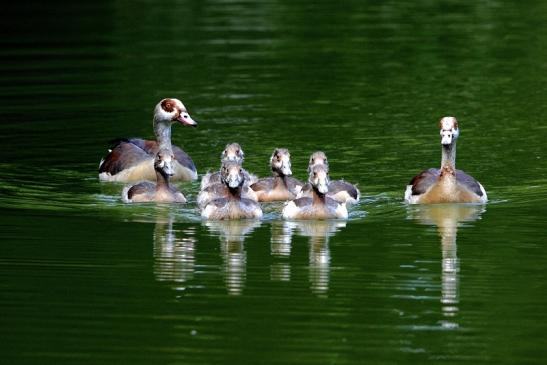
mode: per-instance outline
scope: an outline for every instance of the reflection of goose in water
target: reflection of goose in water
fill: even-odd
[[[246,273],[246,252],[244,248],[244,240],[252,231],[261,225],[261,221],[249,220],[228,220],[226,221],[208,221],[204,222],[210,232],[218,234],[221,244],[221,253],[224,263],[224,275],[228,293],[232,295],[240,295],[245,285]]]
[[[301,236],[309,237],[309,278],[311,291],[319,295],[325,295],[328,291],[329,286],[330,264],[331,259],[329,245],[329,238],[346,226],[346,221],[330,220],[305,220],[301,221],[284,221],[282,231],[285,235],[280,234],[279,238],[283,237],[285,244],[290,245],[293,232]],[[272,249],[272,255],[277,255]],[[272,248],[274,246],[272,241]]]
[[[441,238],[442,260],[442,281],[441,298],[442,310],[445,317],[455,317],[458,311],[459,295],[459,259],[457,256],[457,233],[459,222],[472,222],[480,218],[480,216],[485,210],[484,206],[480,205],[456,204],[444,204],[442,205],[422,205],[409,207],[409,217],[423,224],[430,225],[435,225]],[[457,323],[445,321],[442,325],[450,328],[457,327]]]
[[[188,281],[193,278],[195,267],[196,226],[185,225],[179,229],[173,229],[174,216],[170,215],[164,217],[157,217],[153,235],[154,253],[154,274],[157,281],[165,281],[174,283],[176,288],[179,288],[180,284]]]
[[[291,273],[289,258],[291,254],[292,242],[293,226],[288,221],[275,221],[271,223],[271,237],[270,244],[271,254],[275,260],[270,267],[270,279],[274,281],[290,281]]]

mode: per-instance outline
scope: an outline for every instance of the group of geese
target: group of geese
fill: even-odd
[[[286,219],[326,219],[333,218],[344,219],[348,217],[347,205],[358,203],[361,193],[356,186],[342,180],[330,181],[328,160],[324,152],[316,151],[310,157],[308,167],[308,181],[304,183],[292,177],[290,154],[286,148],[276,148],[270,158],[272,176],[258,179],[243,168],[244,152],[238,143],[230,143],[222,150],[220,171],[203,175],[197,201],[203,218],[216,220],[250,218],[261,218],[263,213],[259,202],[286,201],[281,215]],[[198,179],[197,170],[191,158],[180,148],[171,144],[171,125],[175,123],[196,127],[197,123],[192,119],[181,101],[174,98],[160,100],[154,110],[153,126],[156,140],[130,139],[117,139],[99,165],[99,177],[101,181],[130,182],[142,181],[134,185],[126,186],[122,192],[122,200],[127,203],[153,202],[166,203],[186,203],[186,198],[178,189],[170,184],[170,180],[186,181]],[[442,150],[441,169],[430,168],[413,177],[406,189],[404,199],[411,204],[460,203],[486,203],[487,195],[482,185],[471,176],[455,168],[456,144],[459,134],[458,121],[453,117],[443,117],[439,122]]]

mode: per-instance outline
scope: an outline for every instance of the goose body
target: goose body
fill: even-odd
[[[272,177],[262,178],[250,186],[251,188],[256,194],[258,201],[264,202],[294,200],[304,184],[290,175],[292,175],[290,158],[290,154],[288,150],[283,148],[277,148],[274,151],[270,159],[270,164],[273,175]]]
[[[157,154],[154,163],[154,167],[156,174],[156,184],[149,181],[143,181],[134,185],[125,187],[122,192],[122,200],[127,203],[157,202],[160,203],[186,203],[186,199],[182,193],[177,189],[169,184],[169,177],[174,173],[173,164],[174,156],[170,150],[160,150]]]
[[[241,166],[244,160],[244,153],[242,147],[237,143],[232,143],[227,145],[221,154],[221,164],[228,161],[233,161],[237,163]],[[210,185],[215,184],[221,184],[221,175],[220,170],[216,172],[208,173],[203,176],[201,181],[200,190],[203,190]],[[245,184],[250,185],[258,180],[257,178],[244,169],[241,170],[245,176]]]
[[[328,171],[324,165],[318,164],[311,168],[308,181],[312,188],[311,193],[311,197],[307,196],[298,198],[286,204],[282,212],[283,218],[288,219],[344,219],[348,218],[348,212],[345,203],[340,203],[331,198],[327,195],[329,188]]]
[[[189,126],[197,126],[196,122],[188,114],[185,107],[180,100],[168,98],[161,101],[155,106],[153,124],[156,140],[147,140],[135,138],[129,139],[124,138],[113,141],[111,148],[108,153],[101,161],[99,167],[99,180],[104,181],[131,182],[142,180],[154,180],[156,175],[154,169],[154,158],[161,149],[172,149],[175,159],[172,166],[174,171],[173,180],[197,180],[197,170],[190,156],[178,147],[171,145],[171,125],[176,122]]]
[[[221,172],[221,179],[224,189],[216,186],[218,194],[208,201],[203,200],[202,205],[201,216],[205,219],[218,220],[241,219],[258,219],[262,217],[262,210],[259,204],[254,200],[247,198],[243,193],[245,178],[240,165],[235,162],[230,161],[224,163]],[[212,189],[212,186],[207,187]]]
[[[459,129],[457,120],[453,117],[443,117],[440,122],[440,128],[442,151],[441,169],[430,168],[413,177],[405,191],[405,201],[411,204],[461,203],[487,203],[487,194],[483,186],[471,176],[462,171],[455,168],[456,146],[456,141],[459,136]]]
[[[360,200],[360,192],[357,186],[343,180],[333,180],[335,181],[330,181],[327,196],[335,200],[340,203],[355,204]],[[317,164],[324,165],[328,172],[329,166],[327,158],[324,152],[320,151],[315,151],[310,157],[308,168],[308,171],[311,171],[312,167]],[[312,197],[313,193],[313,189],[311,184],[308,181],[302,188],[301,193],[299,193],[297,197]]]
[[[230,170],[235,165],[239,166],[244,180],[243,184],[242,184],[240,193],[242,198],[257,201],[256,193],[250,188],[246,180],[248,176],[238,162],[225,160],[222,164],[220,171],[216,173],[219,178],[219,183],[211,182],[206,186],[201,189],[197,197],[197,202],[199,207],[204,207],[213,200],[221,198],[227,198],[232,195],[229,186],[224,183],[224,180],[229,178]]]

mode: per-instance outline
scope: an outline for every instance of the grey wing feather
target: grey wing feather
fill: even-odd
[[[172,149],[175,156],[175,159],[183,166],[195,172],[196,170],[195,164],[188,154],[178,147],[176,146],[172,146]]]
[[[264,179],[260,179],[255,183],[250,186],[251,189],[255,191],[271,190],[273,188],[274,184],[274,178],[262,178]]]
[[[412,195],[419,195],[425,193],[432,185],[436,183],[440,175],[440,170],[432,168],[423,171],[414,177],[409,183],[412,187]]]
[[[353,185],[349,183],[342,180],[335,180],[337,181],[332,181],[329,185],[329,193],[335,194],[339,192],[345,191],[346,192],[354,199],[358,200],[359,196],[359,192],[357,188]]]
[[[132,199],[132,197],[139,194],[143,194],[151,192],[153,192],[156,188],[155,184],[152,183],[147,181],[144,181],[133,186],[129,189],[127,195],[129,199]]]
[[[472,177],[461,170],[456,170],[456,176],[457,182],[465,186],[471,191],[478,195],[479,196],[483,196],[483,193],[480,187],[480,184]]]
[[[99,168],[99,173],[106,172],[114,175],[125,169],[135,166],[148,159],[152,159],[153,157],[140,147],[133,143],[124,141],[119,141],[103,160]]]

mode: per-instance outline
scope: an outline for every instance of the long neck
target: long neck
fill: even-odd
[[[161,172],[157,170],[156,171],[156,190],[168,189],[169,187],[169,177],[165,175]]]
[[[313,202],[316,203],[324,203],[325,199],[325,194],[322,193],[318,191],[318,189],[314,186],[312,184],[313,192]]]
[[[285,175],[278,171],[275,171],[273,172],[274,176],[274,185],[275,187],[282,186],[287,186],[286,177]]]
[[[171,122],[163,121],[157,121],[155,118],[153,123],[156,139],[160,149],[171,149]]]
[[[457,167],[455,167],[456,151],[456,142],[454,139],[450,145],[442,145],[442,157],[441,168],[444,167],[448,166],[454,169]]]
[[[242,188],[243,187],[239,186],[235,188],[228,187],[228,189],[232,198],[236,198],[236,199],[241,197]]]

